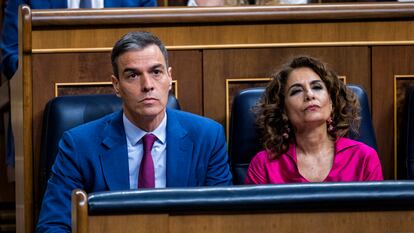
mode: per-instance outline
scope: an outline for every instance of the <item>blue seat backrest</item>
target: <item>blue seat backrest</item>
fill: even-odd
[[[414,179],[414,87],[410,89],[408,94],[407,105],[406,125],[405,144],[405,151],[407,162],[407,174],[409,179]]]
[[[350,84],[346,86],[353,91],[356,95],[359,101],[361,107],[360,111],[361,121],[359,131],[359,135],[355,135],[351,133],[348,137],[353,139],[364,143],[377,150],[377,146],[376,139],[371,117],[370,108],[368,97],[366,93],[363,88],[357,85],[352,85]]]
[[[231,114],[229,138],[229,154],[233,176],[233,184],[242,184],[250,161],[258,151],[262,150],[262,146],[260,142],[260,133],[255,123],[255,115],[252,108],[254,107],[263,94],[265,88],[253,88],[240,91],[238,95],[233,100]]]
[[[242,184],[244,180],[250,160],[254,157],[256,153],[263,149],[260,140],[260,133],[255,122],[255,115],[253,112],[253,108],[264,93],[264,87],[258,88],[247,89],[240,91],[233,101],[231,113],[229,140],[229,153],[233,175],[233,180],[234,184]],[[365,92],[360,86],[354,85],[346,85],[356,94],[361,106],[361,123],[359,131],[359,135],[350,134],[349,137],[362,142],[370,146],[375,149],[377,149],[375,134],[372,124],[368,98]]]
[[[95,120],[113,112],[120,110],[122,107],[122,100],[115,95],[93,94],[95,95],[83,95],[65,96],[57,97],[49,101],[44,109],[41,147],[41,151],[39,169],[39,175],[40,199],[41,201],[50,175],[50,171],[56,157],[58,149],[58,142],[65,131],[82,124]],[[178,101],[171,93],[168,100],[167,107],[174,109],[180,109]]]

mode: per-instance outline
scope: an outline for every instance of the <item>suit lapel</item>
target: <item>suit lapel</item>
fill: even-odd
[[[188,186],[188,179],[190,175],[190,167],[192,159],[193,143],[189,137],[188,138],[187,132],[182,126],[179,120],[175,111],[167,109],[167,173],[167,187],[183,187]]]
[[[130,189],[129,180],[129,174],[128,155],[124,128],[122,118],[122,111],[118,111],[114,116],[106,127],[104,131],[104,135],[106,135],[103,140],[104,149],[102,154],[100,156],[101,163],[105,180],[108,186],[109,190],[125,190]]]

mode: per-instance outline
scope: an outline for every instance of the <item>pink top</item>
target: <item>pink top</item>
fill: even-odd
[[[324,182],[357,181],[374,181],[383,180],[382,169],[377,153],[374,149],[360,142],[345,138],[339,138],[335,145],[335,155],[332,167]],[[245,180],[245,184],[264,184],[289,183],[310,182],[300,174],[297,166],[296,145],[291,144],[287,152],[276,159],[270,160],[266,151],[259,152],[251,161]]]

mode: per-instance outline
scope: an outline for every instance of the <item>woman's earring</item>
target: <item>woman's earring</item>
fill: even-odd
[[[289,139],[289,133],[286,133],[286,132],[282,134],[282,136],[285,140]],[[286,128],[288,129],[290,128]],[[288,131],[289,131],[290,130],[288,130]]]
[[[285,131],[282,135],[282,136],[286,141],[289,137],[289,135],[290,129],[287,125],[285,128]]]
[[[332,117],[330,117],[327,121],[327,128],[328,132],[332,132],[331,133],[335,131],[335,129],[334,122]]]
[[[283,132],[282,136],[286,141],[289,137],[290,130],[289,123],[287,116],[284,113],[282,116],[282,118],[284,125],[284,134]]]

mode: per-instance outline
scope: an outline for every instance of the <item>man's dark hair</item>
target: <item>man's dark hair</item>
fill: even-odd
[[[141,50],[151,45],[156,45],[161,51],[163,55],[165,60],[166,66],[168,69],[168,54],[166,49],[164,45],[159,38],[151,33],[147,32],[130,32],[122,37],[121,39],[116,42],[112,50],[111,57],[113,71],[114,77],[118,77],[119,73],[117,64],[117,60],[119,56],[126,52],[136,50]]]

